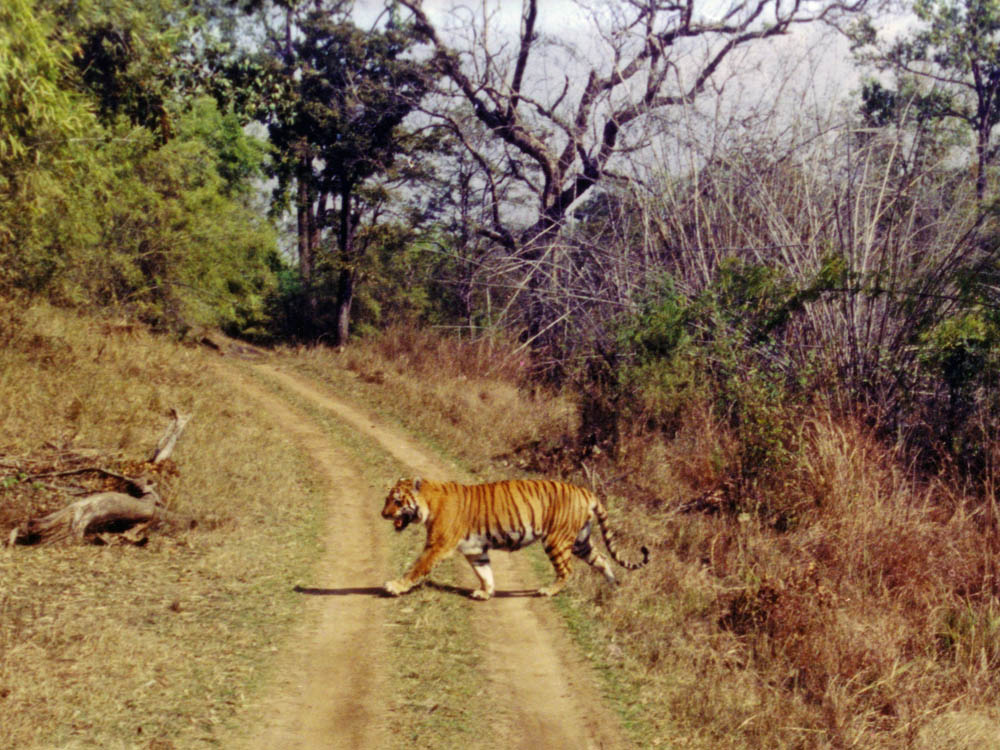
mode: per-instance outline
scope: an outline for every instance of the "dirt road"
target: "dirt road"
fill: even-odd
[[[293,648],[279,656],[283,677],[266,701],[251,748],[379,748],[386,742],[384,718],[389,707],[379,703],[380,687],[388,679],[381,625],[388,613],[403,600],[377,596],[380,584],[400,571],[387,571],[379,523],[382,498],[352,466],[350,457],[306,415],[263,387],[230,371],[234,386],[257,403],[314,459],[318,473],[330,486],[331,510],[320,574],[327,596],[310,597],[307,621],[291,641]],[[525,748],[627,748],[615,717],[604,707],[588,667],[578,657],[549,601],[520,595],[538,585],[522,557],[501,553],[493,555],[499,596],[485,603],[471,602],[477,638],[485,645],[478,700],[489,700],[489,746]],[[462,479],[460,473],[402,434],[305,379],[268,365],[257,365],[259,373],[378,442],[386,452],[411,468],[415,476]]]

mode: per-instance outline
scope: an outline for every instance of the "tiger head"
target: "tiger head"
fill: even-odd
[[[393,487],[388,494],[381,514],[383,518],[393,520],[396,531],[403,531],[412,521],[424,522],[428,514],[428,509],[425,503],[419,499],[421,480],[417,478],[412,480],[401,479]]]

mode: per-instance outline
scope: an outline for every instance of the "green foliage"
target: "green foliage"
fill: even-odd
[[[274,230],[237,200],[228,196],[226,180],[219,173],[220,156],[199,138],[175,139],[157,149],[154,136],[143,129],[132,129],[125,138],[111,139],[98,152],[106,168],[79,187],[89,206],[90,222],[83,216],[73,216],[74,226],[90,226],[95,241],[62,258],[67,267],[61,283],[68,297],[108,306],[122,306],[153,324],[176,328],[198,323],[219,324],[238,330],[261,326],[266,295],[272,286],[272,269],[277,266]]]
[[[312,9],[293,20],[298,37],[289,48],[274,51],[274,58],[263,63],[243,62],[246,76],[272,80],[267,89],[271,99],[254,107],[259,119],[266,124],[277,156],[273,171],[284,189],[299,180],[308,180],[313,191],[332,195],[352,194],[365,179],[390,169],[397,157],[407,153],[409,142],[406,132],[399,128],[404,118],[413,110],[431,83],[427,68],[408,54],[418,38],[404,26],[364,32],[345,13]],[[302,161],[315,158],[316,164]]]
[[[913,108],[918,112],[917,120],[949,120],[963,123],[973,136],[977,169],[976,197],[983,198],[987,187],[986,165],[993,159],[993,131],[1000,120],[1000,2],[996,0],[915,0],[912,10],[919,24],[905,35],[898,35],[891,41],[882,44],[870,19],[864,19],[854,25],[851,34],[855,53],[859,59],[895,74],[899,82],[896,93],[883,88],[878,84],[865,84],[863,111],[881,127],[890,109]]]
[[[62,86],[72,50],[68,45],[52,41],[56,20],[52,14],[38,8],[33,0],[9,0],[0,5],[0,173],[7,183],[0,188],[9,188],[14,169],[35,161],[45,149],[48,141],[60,141],[81,130],[88,119],[86,108],[74,94]]]
[[[636,415],[651,428],[673,431],[686,403],[695,398],[700,399],[708,396],[699,388],[703,383],[694,353],[696,348],[694,326],[696,314],[693,303],[677,291],[672,278],[665,275],[654,280],[635,312],[621,317],[615,325],[614,361],[617,365],[613,379],[617,402],[621,401],[628,414],[625,419]]]
[[[0,293],[21,290],[70,305],[117,308],[156,325],[177,329],[198,323],[223,325],[235,331],[251,331],[265,325],[265,301],[280,265],[273,228],[249,207],[253,180],[264,173],[265,145],[245,135],[232,114],[219,112],[211,101],[191,99],[177,82],[182,63],[174,58],[180,39],[195,23],[174,0],[61,2],[15,0],[0,7]]]
[[[65,195],[63,177],[74,170],[80,155],[73,140],[90,132],[96,123],[86,101],[64,85],[69,68],[70,46],[53,38],[56,18],[28,0],[13,0],[0,5],[0,262],[0,288],[6,287],[18,277],[17,265],[38,261],[32,257],[32,248],[24,246],[25,237],[34,233],[36,224],[44,219],[52,203]]]
[[[71,194],[68,183],[80,169],[85,169],[88,158],[78,139],[97,125],[85,100],[64,85],[69,69],[70,46],[54,38],[55,18],[26,0],[16,0],[0,7],[0,290],[7,291],[13,286],[24,286],[37,291],[58,268],[60,259],[39,247],[39,237],[51,222],[60,218],[60,210]]]
[[[653,289],[640,303],[639,311],[625,319],[617,331],[618,347],[632,353],[640,364],[671,357],[676,350],[691,341],[688,329],[692,317],[691,302],[678,292],[672,278],[666,274],[653,281]]]
[[[1000,367],[1000,328],[995,313],[989,316],[983,311],[970,311],[964,314],[944,320],[922,335],[920,364],[935,371],[952,393],[968,392],[978,387],[994,381]]]
[[[388,28],[382,31],[363,32],[348,19],[335,17],[323,12],[310,12],[302,24],[303,39],[296,46],[301,77],[298,82],[294,117],[291,121],[275,122],[271,128],[272,139],[283,153],[303,139],[313,146],[325,165],[320,177],[334,195],[352,189],[364,179],[391,167],[395,159],[405,152],[405,134],[398,129],[404,118],[412,111],[428,88],[430,81],[426,68],[407,55],[417,38],[404,28]]]
[[[391,323],[395,325],[415,325],[427,321],[432,305],[426,281],[429,270],[425,264],[426,256],[416,242],[415,231],[405,224],[387,222],[361,229],[356,240],[362,255],[362,270],[358,291],[355,320],[359,334],[373,333]]]
[[[159,146],[155,133],[123,124],[105,133],[96,124],[92,132],[104,135],[100,140],[66,144],[60,151],[66,161],[22,173],[20,192],[7,195],[7,206],[14,206],[8,226],[10,241],[4,245],[2,285],[6,292],[15,288],[46,295],[65,304],[118,308],[153,324],[178,329],[197,323],[223,325],[238,332],[263,326],[265,298],[273,283],[273,270],[281,264],[276,255],[276,237],[270,225],[229,193],[239,183],[230,173],[228,182],[220,173],[223,157],[208,144],[193,135]]]
[[[234,111],[221,111],[213,99],[203,97],[192,101],[191,110],[178,125],[178,137],[183,140],[198,140],[210,148],[216,160],[217,171],[224,182],[224,192],[230,196],[249,196],[256,190],[254,181],[264,177],[271,151],[266,142],[247,135],[240,118]]]
[[[162,143],[173,136],[173,121],[177,109],[182,109],[203,84],[203,74],[196,60],[205,44],[199,33],[203,19],[191,10],[189,0],[88,0],[73,2],[62,0],[39,0],[39,4],[51,4],[59,16],[59,35],[73,48],[74,86],[91,95],[102,123],[111,127],[120,117],[156,133]]]
[[[738,453],[731,468],[742,482],[766,488],[772,476],[782,476],[794,462],[801,438],[796,405],[806,397],[804,374],[793,370],[772,338],[804,299],[819,292],[830,281],[822,273],[815,284],[804,290],[796,289],[783,273],[771,267],[728,261],[719,268],[716,282],[694,298],[680,294],[670,276],[656,278],[636,311],[624,316],[616,323],[617,402],[621,417],[627,423],[644,424],[647,429],[673,431],[693,402],[706,403],[735,436]],[[776,512],[774,507],[758,507],[757,511]]]
[[[802,324],[801,310],[811,301],[853,285],[874,298],[888,295],[878,279],[849,279],[842,262],[831,256],[809,285],[794,284],[783,272],[770,267],[727,260],[717,268],[714,281],[697,295],[681,295],[668,275],[656,279],[636,310],[616,320],[610,412],[624,423],[670,433],[679,427],[691,403],[709,404],[717,419],[731,430],[736,451],[727,464],[742,484],[768,500],[757,510],[787,515],[800,501],[773,485],[775,478],[794,476],[802,443],[802,415],[816,396],[824,398],[845,385],[839,373],[832,372],[822,351],[790,348],[787,327]],[[900,390],[890,403],[896,412],[874,412],[891,422],[925,466],[939,466],[942,461],[978,476],[988,467],[990,438],[1000,427],[1000,402],[994,385],[1000,376],[1000,313],[967,300],[938,316],[923,316],[913,322],[906,371],[896,373],[899,381],[918,385]],[[847,408],[857,407],[866,394],[853,391]]]
[[[927,443],[935,445],[964,471],[974,474],[981,473],[989,459],[989,447],[1000,424],[1000,400],[996,393],[995,383],[1000,376],[1000,316],[995,309],[970,308],[953,316],[942,319],[923,333],[918,342],[920,368],[935,391],[934,409],[925,408],[917,413],[927,427],[917,432]],[[932,428],[933,434],[924,436]]]
[[[378,235],[377,228],[394,199],[390,183],[402,184],[413,177],[411,159],[435,141],[409,131],[402,122],[414,110],[432,82],[431,68],[411,52],[420,39],[411,27],[391,21],[382,27],[364,31],[355,25],[348,5],[340,2],[321,2],[305,4],[254,3],[263,24],[276,17],[283,19],[287,35],[272,38],[261,52],[233,62],[225,68],[240,82],[255,81],[242,103],[267,127],[274,155],[270,172],[277,182],[273,205],[279,212],[291,208],[296,212],[297,247],[302,286],[295,296],[303,308],[287,319],[297,321],[299,337],[329,336],[334,344],[347,340],[357,286],[368,271],[380,275],[386,265],[369,267],[368,239],[382,249],[399,244]],[[378,317],[377,300],[363,292],[357,301]]]

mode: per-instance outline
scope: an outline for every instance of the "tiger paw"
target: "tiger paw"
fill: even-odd
[[[487,600],[491,598],[493,592],[482,589],[478,589],[473,591],[470,595],[471,598],[478,600],[483,601]]]
[[[408,591],[411,587],[402,579],[396,579],[385,583],[383,587],[387,594],[394,596],[398,596]]]

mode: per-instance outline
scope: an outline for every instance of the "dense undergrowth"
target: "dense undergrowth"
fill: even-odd
[[[744,432],[711,394],[672,406],[670,430],[635,413],[618,425],[614,449],[601,449],[585,428],[586,395],[532,386],[523,350],[497,342],[464,343],[423,332],[395,331],[345,350],[301,349],[290,362],[352,390],[434,442],[449,446],[483,476],[540,473],[592,484],[609,500],[615,525],[654,551],[649,568],[627,576],[619,590],[610,591],[599,577],[578,571],[568,596],[605,649],[596,654],[622,686],[642,746],[810,748],[988,747],[998,734],[1000,686],[1000,604],[997,580],[998,535],[993,484],[973,487],[946,473],[918,473],[902,451],[886,446],[870,424],[836,415],[821,399],[787,405],[767,400],[766,420]],[[748,450],[770,434],[781,436],[781,460],[762,453],[747,471]]]

